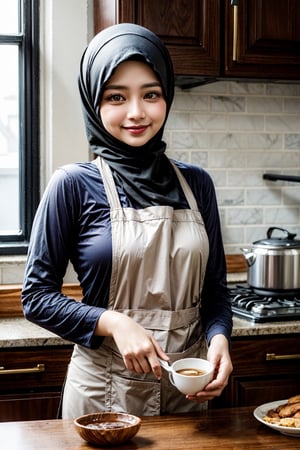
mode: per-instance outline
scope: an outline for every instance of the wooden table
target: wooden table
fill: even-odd
[[[228,409],[212,410],[196,415],[182,415],[157,417],[148,417],[142,418],[142,425],[139,432],[132,440],[121,446],[114,448],[125,450],[135,450],[139,449],[154,450],[218,450],[257,450],[285,450],[290,448],[294,450],[300,449],[300,438],[285,436],[256,421],[253,415],[253,408],[232,408]],[[0,450],[89,450],[100,447],[92,447],[77,435],[72,420],[48,420],[43,421],[13,422],[0,422]]]

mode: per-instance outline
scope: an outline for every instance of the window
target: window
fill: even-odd
[[[0,0],[0,145],[0,254],[22,254],[26,253],[33,219],[39,199],[39,71],[38,60],[39,50],[38,19],[39,9],[38,0]]]

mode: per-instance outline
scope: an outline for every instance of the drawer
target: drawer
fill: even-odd
[[[0,394],[2,393],[31,390],[31,391],[58,386],[62,386],[72,351],[72,346],[57,347],[53,347],[12,349],[0,351],[0,367],[5,367],[0,372]]]
[[[285,336],[287,335],[268,336],[243,339],[233,340],[231,355],[234,368],[233,375],[241,375],[245,373],[252,376],[257,375],[268,375],[271,373],[283,374],[296,373],[300,373],[300,335]]]

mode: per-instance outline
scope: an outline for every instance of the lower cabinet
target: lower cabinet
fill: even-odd
[[[38,420],[45,419],[55,419],[57,416],[63,384],[73,347],[69,346],[41,347],[30,347],[5,349],[0,351],[0,421]]]
[[[212,408],[223,407],[248,406],[258,406],[264,403],[274,401],[287,399],[289,397],[300,393],[300,334],[289,335],[265,336],[254,336],[242,338],[232,338],[232,346],[231,355],[234,368],[227,387],[220,398],[213,400],[210,405]]]
[[[233,337],[231,353],[234,368],[228,384],[222,395],[210,403],[209,407],[214,408],[244,406],[258,406],[266,402],[284,399],[300,393],[300,334],[284,335],[237,337]],[[73,346],[8,348],[0,351],[0,421],[10,421],[52,419],[57,417],[62,389]]]

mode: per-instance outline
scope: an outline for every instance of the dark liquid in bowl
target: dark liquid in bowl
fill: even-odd
[[[91,422],[86,425],[88,428],[95,429],[114,429],[127,427],[129,424],[126,422],[118,421],[114,421],[116,422]]]
[[[184,368],[186,369],[182,369],[176,370],[176,373],[187,376],[200,376],[205,374],[206,373],[205,371],[193,368]]]

